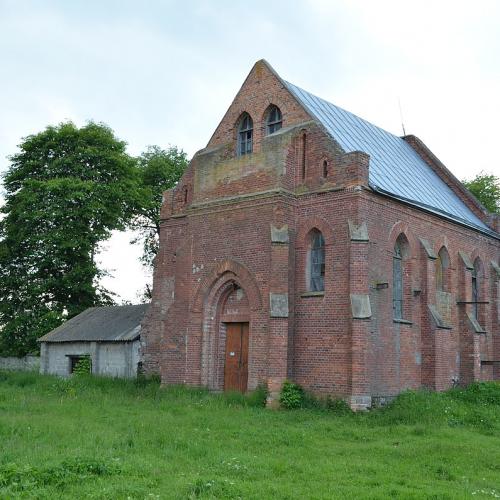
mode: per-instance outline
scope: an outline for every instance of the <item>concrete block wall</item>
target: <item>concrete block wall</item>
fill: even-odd
[[[0,357],[0,370],[31,371],[39,369],[40,365],[40,360],[39,356],[34,356],[28,355],[22,358],[14,357]]]
[[[132,342],[71,342],[51,343],[45,342],[41,344],[41,357],[40,372],[46,374],[52,374],[66,377],[70,375],[71,356],[90,355],[92,362],[92,373],[105,376],[132,378],[137,375],[137,367],[139,360],[139,341]]]

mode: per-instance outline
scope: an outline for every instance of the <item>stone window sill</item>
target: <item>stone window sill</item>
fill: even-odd
[[[301,297],[323,297],[324,295],[324,291],[318,291],[316,292],[305,292],[301,294]]]
[[[393,322],[396,323],[410,325],[414,324],[411,321],[403,319],[395,318],[393,318]]]

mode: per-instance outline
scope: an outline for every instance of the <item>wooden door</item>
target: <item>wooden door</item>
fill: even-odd
[[[224,380],[224,390],[229,391],[233,390],[237,391],[246,392],[247,388],[248,374],[248,339],[249,323],[226,323],[226,348],[225,357]]]

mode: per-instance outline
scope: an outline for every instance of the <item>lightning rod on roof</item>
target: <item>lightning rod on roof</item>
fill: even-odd
[[[401,124],[403,132],[403,136],[406,136],[405,128],[404,125],[402,109],[401,102],[400,98],[398,96],[398,101],[400,114]]]

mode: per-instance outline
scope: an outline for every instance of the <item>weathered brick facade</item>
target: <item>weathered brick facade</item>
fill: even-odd
[[[220,391],[224,388],[226,326],[232,322],[249,323],[248,368],[248,390],[266,382],[274,397],[287,377],[318,394],[345,397],[354,408],[366,408],[375,400],[393,396],[404,389],[426,387],[442,391],[456,382],[500,378],[499,241],[496,237],[374,192],[369,187],[370,156],[362,152],[345,153],[337,143],[294,97],[266,62],[260,60],[253,68],[207,146],[196,154],[178,186],[164,195],[160,249],[155,265],[153,300],[142,330],[144,366],[148,372],[160,372],[163,383],[201,385]],[[470,208],[492,229],[499,230],[498,220],[485,213],[419,140],[408,136],[407,141]],[[311,230],[321,231],[325,243],[324,291],[309,290]],[[396,239],[402,243],[403,320],[393,320],[393,255]],[[237,126],[244,111],[253,118],[253,154],[237,155]],[[272,103],[282,111],[283,129],[266,136],[266,111]],[[478,314],[472,314],[472,301],[471,268],[480,258],[479,297]],[[436,257],[443,246],[448,254],[441,290],[436,288]]]

